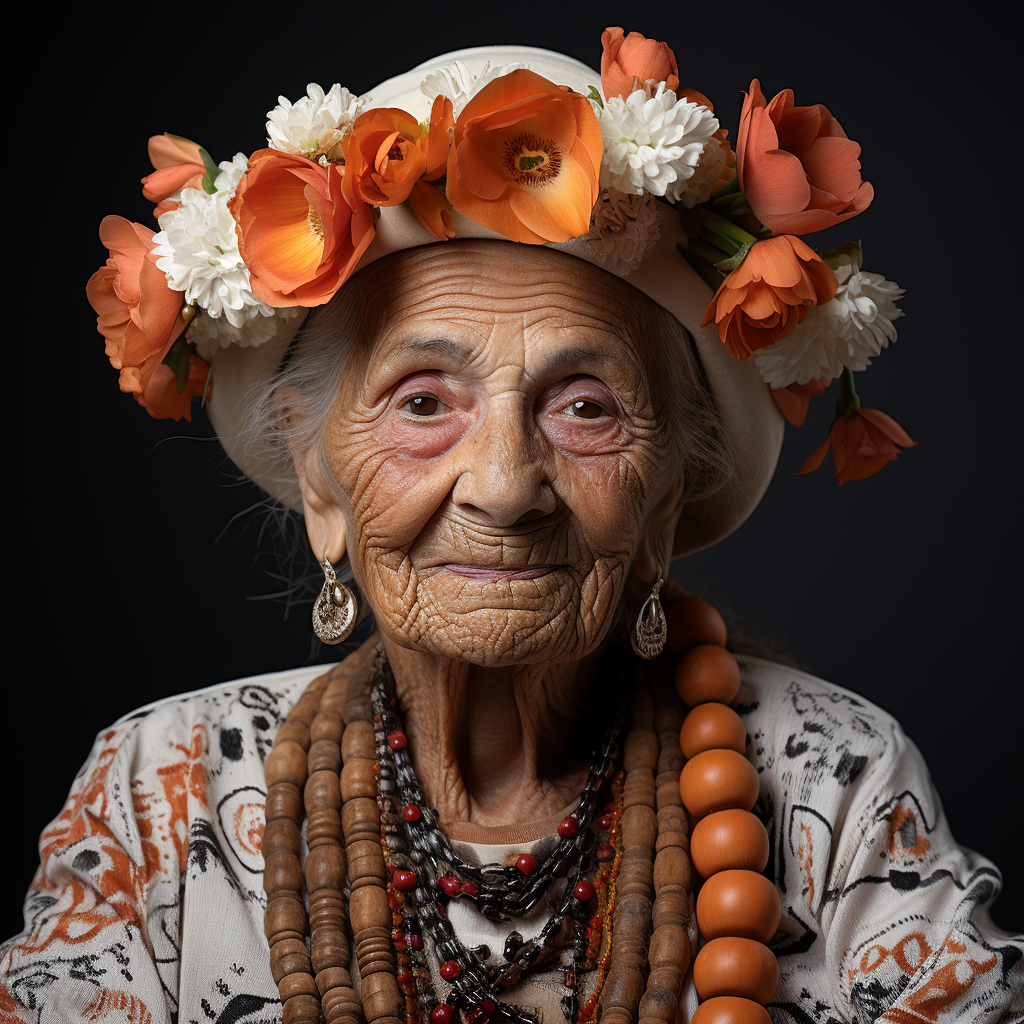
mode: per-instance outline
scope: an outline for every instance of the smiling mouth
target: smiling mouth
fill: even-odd
[[[533,579],[548,574],[562,567],[558,565],[541,565],[524,568],[517,568],[502,566],[493,566],[460,564],[450,563],[443,567],[456,574],[470,579],[489,580],[518,580]]]

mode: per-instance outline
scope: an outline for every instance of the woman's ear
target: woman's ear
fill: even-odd
[[[303,498],[303,511],[307,534],[312,550],[318,560],[326,557],[332,564],[341,560],[346,551],[346,525],[342,511],[335,498],[309,468],[307,459],[292,450],[292,457]]]

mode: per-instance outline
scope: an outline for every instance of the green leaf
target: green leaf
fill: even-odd
[[[210,194],[214,194],[217,190],[214,182],[219,173],[219,168],[205,148],[200,147],[200,153],[206,172],[202,181],[204,191]]]
[[[709,204],[712,210],[725,216],[738,216],[752,211],[750,207],[742,193],[734,192],[728,195],[715,197]]]
[[[714,264],[715,268],[724,274],[728,274],[739,267],[745,257],[757,240],[755,239],[742,245],[738,251],[732,256]]]
[[[163,364],[168,366],[175,373],[177,390],[179,395],[183,393],[188,383],[190,364],[188,347],[183,334],[178,336],[163,360]]]
[[[593,85],[589,87],[588,98],[591,102],[596,103],[602,110],[604,106],[603,99],[599,91]]]
[[[859,271],[862,265],[862,248],[860,242],[848,240],[837,248],[829,251],[819,251],[819,255],[826,264],[834,271],[839,269],[841,256],[852,257]]]

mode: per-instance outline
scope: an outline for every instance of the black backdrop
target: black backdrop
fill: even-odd
[[[878,196],[867,212],[838,231],[812,236],[819,248],[850,237],[863,239],[866,265],[907,288],[899,339],[859,381],[864,404],[888,411],[920,443],[872,479],[837,487],[828,464],[809,478],[791,476],[827,432],[834,395],[819,399],[803,429],[789,430],[777,476],[755,517],[724,545],[676,564],[674,574],[776,647],[796,652],[813,671],[867,697],[893,713],[925,755],[958,840],[995,860],[1007,877],[993,917],[1007,929],[1024,928],[1024,866],[1012,824],[1020,804],[1018,624],[1016,487],[1018,361],[1008,295],[1015,292],[1001,138],[1011,122],[989,98],[1007,94],[989,74],[981,40],[965,28],[883,12],[851,14],[844,5],[750,12],[725,4],[631,7],[601,5],[432,5],[409,17],[407,7],[292,4],[199,7],[147,22],[134,7],[103,6],[90,22],[52,41],[32,85],[8,99],[6,395],[19,405],[9,422],[8,590],[15,606],[4,697],[8,710],[3,769],[15,814],[7,816],[1,933],[19,930],[21,896],[34,871],[36,837],[60,806],[97,730],[144,702],[227,679],[300,665],[312,657],[308,610],[259,599],[280,589],[259,495],[227,463],[202,412],[191,425],[153,421],[118,389],[84,295],[85,281],[105,256],[95,234],[101,216],[115,212],[148,224],[150,209],[136,183],[147,171],[146,138],[165,129],[198,140],[220,160],[264,145],[264,114],[281,94],[296,100],[310,81],[367,91],[383,78],[459,46],[516,41],[559,50],[597,66],[602,27],[621,23],[674,45],[682,81],[706,92],[734,139],[743,88],[757,75],[767,96],[791,86],[802,103],[824,102],[863,149],[863,167]]]

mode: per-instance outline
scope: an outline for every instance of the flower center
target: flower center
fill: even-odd
[[[521,133],[505,141],[504,163],[511,176],[518,184],[529,185],[543,185],[556,178],[560,170],[561,158],[560,152],[553,139],[542,139],[530,133]]]
[[[321,218],[319,214],[311,204],[308,209],[307,220],[311,233],[316,234],[322,242],[324,236],[324,231]]]

